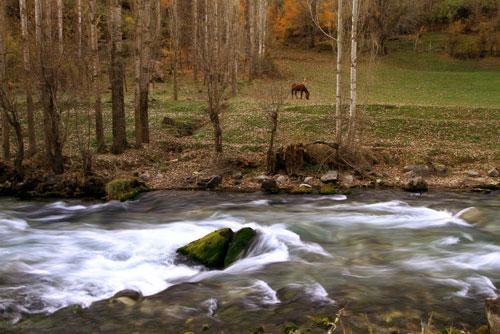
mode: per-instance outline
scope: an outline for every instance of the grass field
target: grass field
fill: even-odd
[[[436,52],[413,52],[411,44],[400,43],[399,50],[374,61],[363,58],[360,65],[359,87],[360,91],[359,106],[362,123],[362,143],[369,147],[374,147],[388,153],[391,157],[387,163],[396,166],[430,160],[460,169],[469,168],[489,168],[500,165],[500,59],[488,58],[477,61],[458,61]],[[320,140],[334,141],[335,55],[330,52],[322,52],[287,49],[274,52],[275,63],[281,74],[280,79],[260,79],[249,83],[243,80],[239,85],[240,91],[238,96],[228,100],[228,109],[221,115],[224,143],[227,151],[234,152],[263,153],[268,139],[269,124],[261,108],[262,97],[273,82],[289,89],[291,83],[305,80],[312,94],[309,101],[288,98],[280,118],[279,144]],[[169,116],[181,121],[206,117],[204,88],[201,82],[194,83],[188,74],[181,78],[179,101],[173,101],[170,82],[153,85],[151,94],[150,119],[153,148],[161,146],[156,144],[174,140],[195,147],[209,149],[212,143],[212,129],[209,122],[191,137],[175,139],[175,133],[161,125],[162,117]],[[126,94],[127,116],[127,130],[129,141],[133,142],[134,135],[133,106],[133,89]],[[110,97],[106,96],[104,100],[107,142],[111,143]],[[344,97],[348,101],[348,82],[344,82]],[[69,131],[68,144],[74,142]]]

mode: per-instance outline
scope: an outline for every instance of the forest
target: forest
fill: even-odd
[[[0,254],[7,254],[0,268],[0,332],[65,332],[65,322],[78,332],[122,332],[130,327],[158,333],[168,324],[173,332],[332,333],[500,333],[500,299],[496,299],[499,281],[498,216],[500,153],[500,2],[496,0],[0,0],[0,196],[0,235]],[[11,269],[11,248],[26,247],[27,255],[38,251],[18,231],[51,228],[55,229],[32,237],[48,256],[33,262],[34,269]],[[49,288],[64,287],[55,294],[28,283],[19,288],[9,277],[48,272]],[[71,253],[83,251],[78,271],[61,252],[52,267],[49,254],[59,247]],[[204,243],[225,245],[223,256],[205,260]],[[108,315],[110,330],[88,324],[86,318],[98,319],[101,312]],[[297,281],[282,265],[288,263],[308,280]],[[390,295],[384,276],[403,291]],[[163,308],[170,310],[165,324],[157,313]],[[158,246],[155,228],[169,246]],[[108,267],[92,262],[101,257],[111,261]],[[155,274],[149,280],[136,279],[149,270]],[[162,259],[161,265],[143,260],[149,256]],[[132,257],[139,266],[120,267]],[[64,276],[70,271],[85,288]],[[144,325],[144,313],[157,314]],[[66,241],[66,232],[74,234],[75,242]],[[218,288],[225,301],[212,296]],[[234,313],[240,303],[249,310]],[[121,253],[138,246],[137,254]],[[337,207],[327,201],[347,201]],[[55,316],[38,321],[39,314]],[[25,203],[32,213],[14,203]],[[266,317],[257,317],[253,311],[260,310]],[[79,214],[89,214],[88,224]],[[83,273],[87,265],[96,270]],[[296,305],[296,320],[290,305]],[[136,323],[125,320],[129,313]]]

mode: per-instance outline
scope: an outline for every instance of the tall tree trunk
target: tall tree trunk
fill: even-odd
[[[31,74],[31,63],[29,46],[28,35],[29,37],[28,26],[28,20],[27,15],[26,0],[19,0],[21,27],[21,31],[23,56],[24,81],[26,93],[26,108],[28,128],[28,137],[29,145],[28,156],[30,157],[36,154],[37,149],[36,146],[36,137],[34,121],[34,108],[32,88],[31,78],[29,77]]]
[[[239,49],[240,44],[239,41],[239,1],[232,0],[230,24],[232,28],[233,33],[231,38],[234,46],[231,50],[232,51],[231,62],[231,90],[232,96],[236,96],[238,93],[238,71]]]
[[[60,136],[60,116],[57,107],[57,85],[58,81],[57,74],[57,58],[54,54],[54,45],[52,35],[52,4],[51,0],[44,0],[41,9],[41,39],[39,45],[40,49],[41,85],[40,89],[41,99],[44,111],[44,123],[47,163],[55,174],[62,174],[64,171],[62,149],[62,142]],[[58,26],[60,21],[58,19]]]
[[[109,72],[112,89],[112,132],[113,136],[112,153],[117,154],[123,153],[127,147],[124,96],[124,69],[122,45],[122,22],[121,1],[117,0],[109,0],[109,35],[110,39],[109,43],[110,55],[110,70]]]
[[[199,27],[198,18],[198,0],[193,0],[192,3],[193,17],[193,21],[192,25],[193,29],[192,36],[193,43],[192,48],[193,48],[192,52],[193,66],[193,77],[194,81],[198,81],[199,63],[199,59],[198,55],[199,51],[198,40]]]
[[[344,31],[343,20],[343,0],[338,0],[337,21],[337,53],[336,76],[336,141],[339,146],[342,144],[342,74],[343,52]]]
[[[350,104],[350,120],[348,132],[348,144],[353,148],[355,145],[356,136],[357,116],[356,112],[357,106],[357,60],[358,38],[358,31],[359,9],[359,0],[353,0],[352,7],[352,18],[351,41],[351,63],[350,67],[351,77],[350,89],[351,93]]]
[[[309,48],[313,49],[316,45],[316,25],[312,21],[309,25]],[[311,0],[311,5],[310,3],[311,9],[311,14],[314,20],[315,19],[317,18],[318,0]]]
[[[136,70],[135,112],[136,145],[140,146],[144,143],[149,143],[148,112],[149,84],[150,79],[151,49],[151,4],[150,0],[136,1],[136,9],[137,13],[136,22],[136,50],[135,54]]]
[[[90,40],[92,63],[92,81],[94,92],[95,123],[95,127],[97,150],[98,153],[103,153],[106,149],[104,137],[104,132],[102,110],[102,105],[101,90],[99,78],[100,70],[100,63],[98,43],[98,31],[97,8],[97,0],[90,0],[88,1],[90,20]]]
[[[178,10],[178,0],[172,0],[172,16],[171,20],[172,28],[171,27],[172,35],[172,45],[174,53],[173,62],[173,97],[174,101],[178,101],[178,76],[179,54],[179,40],[180,38]]]
[[[82,28],[82,7],[81,0],[77,0],[77,28],[78,48],[78,52],[77,52],[79,60],[83,59],[82,58],[82,41],[83,37]]]
[[[0,83],[2,86],[2,90],[7,90],[7,83],[6,76],[7,62],[6,55],[7,57],[6,42],[6,5],[4,0],[0,5],[0,79]],[[4,108],[1,114],[2,126],[2,136],[3,158],[6,163],[10,158],[10,125],[8,121],[8,117],[7,110]]]
[[[57,13],[58,33],[58,40],[59,54],[62,55],[64,51],[64,47],[63,42],[64,44],[64,39],[63,34],[64,36],[63,25],[63,0],[57,0]]]

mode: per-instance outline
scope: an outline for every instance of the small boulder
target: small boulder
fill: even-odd
[[[276,179],[277,184],[280,186],[282,186],[288,182],[288,178],[287,177],[283,175],[279,175]]]
[[[416,176],[428,176],[430,175],[432,171],[430,167],[426,165],[406,165],[403,170],[405,173],[412,172]]]
[[[418,193],[427,192],[428,190],[428,185],[426,181],[421,177],[415,177],[411,179],[403,186],[403,190],[410,192]]]
[[[469,177],[476,178],[480,176],[480,173],[474,170],[470,170],[466,172],[466,175]]]
[[[472,207],[462,211],[457,217],[461,219],[472,225],[482,225],[486,224],[489,220],[487,215],[478,208],[474,207]]]
[[[321,182],[326,183],[336,183],[338,180],[338,172],[336,171],[329,171],[329,172],[322,176],[321,178]]]
[[[496,178],[500,176],[500,172],[495,168],[492,168],[492,169],[488,171],[488,176],[494,178]]]
[[[249,248],[252,242],[257,234],[255,230],[251,228],[247,227],[241,229],[235,233],[230,244],[226,255],[224,261],[224,266],[227,267],[242,257]]]
[[[299,186],[295,186],[290,192],[292,194],[311,194],[313,189],[312,190],[312,186],[308,184],[300,184]]]
[[[304,183],[309,185],[313,185],[315,180],[315,178],[310,176],[308,177],[306,177],[303,182]]]
[[[261,189],[264,193],[273,194],[278,194],[280,191],[280,189],[277,183],[274,179],[267,179],[263,181],[261,185]]]
[[[253,181],[259,183],[263,183],[263,182],[268,180],[271,179],[269,176],[265,175],[261,175],[253,177]]]
[[[440,177],[444,177],[448,175],[448,170],[446,166],[442,164],[435,164],[434,167],[434,171],[435,175],[439,176]]]
[[[486,300],[485,305],[485,311],[488,324],[490,330],[490,334],[500,334],[500,297],[499,297],[495,299]]]
[[[143,299],[143,296],[141,292],[129,289],[127,289],[117,293],[112,297],[112,301],[118,301],[128,306],[132,306],[137,302]]]
[[[214,189],[220,186],[220,185],[222,181],[222,177],[219,175],[215,175],[207,177],[206,177],[199,180],[197,183],[198,186],[203,189]]]
[[[322,195],[332,195],[337,194],[337,190],[333,185],[329,184],[325,184],[320,187],[319,193]]]
[[[138,195],[144,192],[149,191],[149,188],[143,183],[137,179],[133,178],[123,178],[121,179],[116,179],[109,182],[106,186],[106,196],[108,200],[112,200],[125,201],[132,200],[136,199]]]
[[[194,241],[183,247],[177,249],[177,253],[182,255],[211,269],[220,269],[224,267],[225,258],[234,234],[232,230],[228,228],[223,228],[209,234],[202,238]]]
[[[344,187],[348,188],[352,186],[354,182],[354,176],[350,174],[346,174],[348,175],[343,175],[341,179],[341,183]]]

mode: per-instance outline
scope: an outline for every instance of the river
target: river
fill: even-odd
[[[206,329],[243,328],[248,331],[257,328],[279,328],[286,324],[307,322],[317,315],[332,316],[341,308],[344,324],[361,333],[365,328],[399,328],[403,332],[419,331],[417,327],[431,316],[438,326],[447,324],[467,328],[476,328],[485,322],[483,311],[484,299],[495,297],[500,283],[500,197],[496,194],[481,194],[436,192],[420,196],[390,191],[365,191],[346,196],[274,196],[197,192],[151,192],[132,202],[93,203],[72,201],[29,202],[0,198],[0,317],[14,323],[34,314],[50,314],[69,305],[78,304],[85,308],[124,289],[141,291],[148,303],[162,303],[162,324],[173,329],[199,331],[203,323]],[[247,256],[223,271],[208,271],[201,267],[180,263],[176,257],[176,249],[221,227],[229,227],[236,231],[246,225],[258,230],[258,239]],[[127,320],[118,320],[114,329],[139,323],[148,328],[139,314],[128,311]],[[476,223],[472,225],[457,216],[472,207],[478,212]]]

